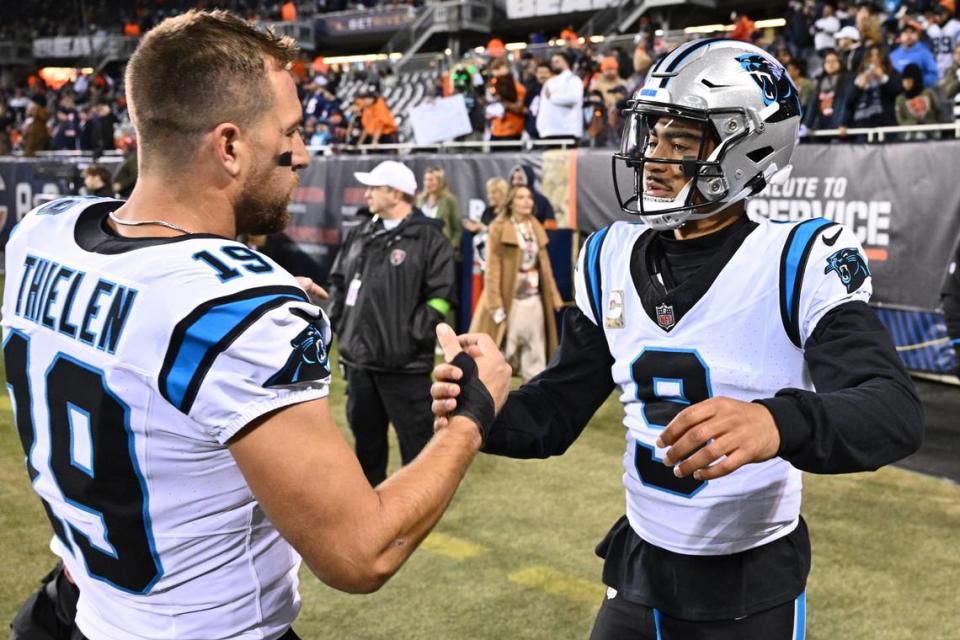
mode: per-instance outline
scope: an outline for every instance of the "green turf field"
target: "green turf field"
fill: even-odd
[[[624,509],[620,482],[623,435],[618,402],[612,397],[566,456],[548,461],[514,461],[482,455],[476,460],[452,506],[431,537],[392,581],[373,596],[349,596],[327,589],[305,570],[301,575],[302,612],[295,628],[304,639],[535,639],[586,638],[603,592],[599,579],[601,561],[593,555],[593,547]],[[812,532],[814,557],[808,596],[808,638],[816,640],[932,640],[960,638],[960,486],[894,469],[874,473],[835,477],[806,476],[804,513]],[[0,401],[0,620],[2,635],[15,610],[54,562],[47,545],[51,532],[39,503],[30,489],[6,394]],[[343,426],[343,381],[336,380],[332,394],[337,419]]]

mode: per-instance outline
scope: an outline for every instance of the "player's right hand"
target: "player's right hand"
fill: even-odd
[[[435,381],[431,388],[432,410],[436,417],[435,428],[439,429],[446,426],[448,415],[457,408],[456,398],[460,392],[458,381],[462,378],[462,370],[449,363],[460,351],[464,351],[474,359],[478,367],[480,379],[492,397],[497,413],[501,409],[509,392],[512,370],[498,347],[487,334],[465,334],[457,337],[448,325],[441,323],[437,328],[438,340],[444,352],[445,362],[436,366],[434,370]]]

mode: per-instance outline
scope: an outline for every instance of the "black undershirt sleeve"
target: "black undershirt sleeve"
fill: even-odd
[[[955,351],[957,367],[956,373],[960,377],[960,239],[956,246],[941,289],[941,299],[947,332]]]
[[[781,435],[779,455],[802,471],[830,474],[873,470],[911,454],[919,448],[922,438],[924,420],[923,409],[912,382],[905,370],[888,333],[868,305],[862,302],[847,302],[833,309],[822,318],[804,346],[804,355],[816,392],[790,388],[780,390],[772,399],[757,400],[771,411]]]
[[[947,334],[953,345],[955,356],[955,361],[957,364],[956,374],[960,377],[960,295],[950,295],[944,294],[942,297],[942,304],[946,327]]]
[[[611,372],[613,362],[603,330],[586,317],[578,308],[571,308],[564,315],[560,345],[546,369],[509,395],[488,436],[483,450],[488,453],[515,458],[543,458],[562,454],[579,436],[594,414],[615,388]]]

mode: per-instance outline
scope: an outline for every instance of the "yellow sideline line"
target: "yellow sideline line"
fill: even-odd
[[[898,352],[916,350],[940,344],[945,344],[950,342],[950,338],[939,338],[920,343],[909,345],[897,346],[896,349]]]
[[[421,543],[421,548],[434,553],[455,559],[460,560],[477,556],[484,553],[488,550],[481,545],[473,543],[461,538],[437,532],[433,532]]]
[[[0,409],[5,410],[12,411],[12,406],[10,398],[7,393],[0,393]]]
[[[582,579],[547,566],[537,565],[524,568],[512,573],[507,577],[510,581],[527,587],[537,589],[581,603],[591,605],[600,602],[604,589],[601,583]]]

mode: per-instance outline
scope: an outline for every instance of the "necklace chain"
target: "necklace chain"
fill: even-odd
[[[175,224],[162,220],[129,221],[118,218],[112,210],[108,215],[108,216],[114,223],[125,226],[157,225],[189,235],[189,231]]]
[[[513,222],[515,227],[523,240],[528,243],[534,239],[534,234],[528,219],[520,222],[514,217]]]

